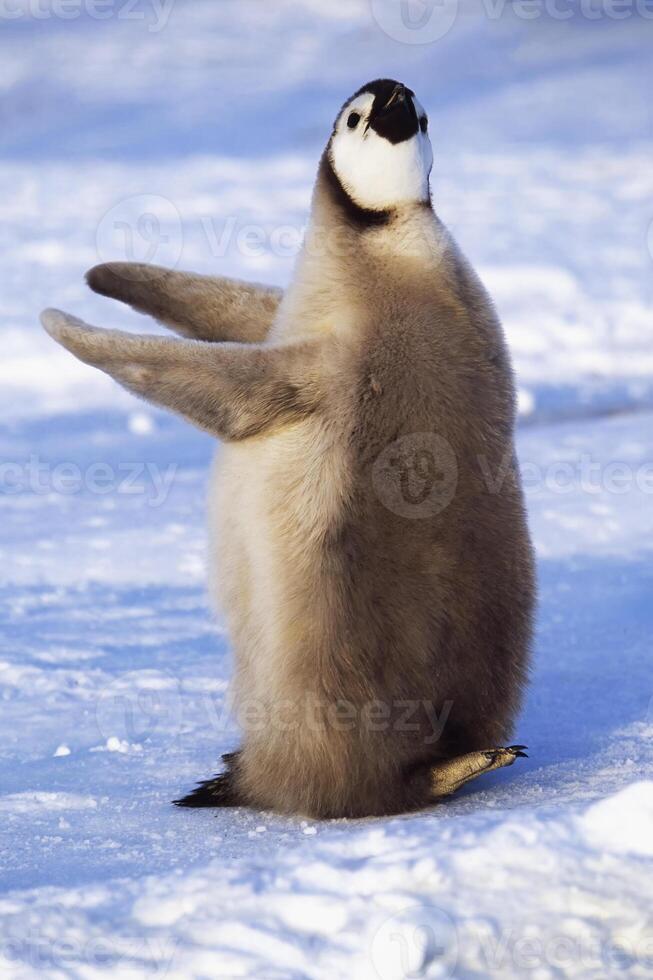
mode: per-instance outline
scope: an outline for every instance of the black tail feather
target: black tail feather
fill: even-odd
[[[200,782],[194,790],[183,798],[173,801],[174,804],[180,807],[231,807],[241,805],[234,788],[232,774],[228,772],[216,776],[211,779]]]

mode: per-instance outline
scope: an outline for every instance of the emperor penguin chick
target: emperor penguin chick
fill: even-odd
[[[185,806],[245,805],[318,817],[388,814],[426,806],[484,772],[513,763],[525,746],[502,747],[511,734],[527,676],[535,588],[532,554],[513,442],[515,399],[509,359],[498,319],[484,288],[433,211],[429,189],[432,154],[426,114],[411,89],[385,78],[365,85],[342,107],[319,165],[309,224],[293,282],[285,293],[235,281],[121,263],[102,265],[88,273],[90,287],[153,315],[184,339],[142,336],[93,328],[54,310],[42,314],[46,330],[81,359],[107,372],[133,393],[176,412],[224,442],[211,480],[210,511],[214,564],[211,589],[227,620],[235,656],[234,706],[243,730],[242,748],[225,758],[226,769],[177,802]]]

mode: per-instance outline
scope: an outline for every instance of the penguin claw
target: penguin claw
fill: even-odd
[[[484,751],[482,754],[489,762],[494,763],[499,760],[503,755],[504,761],[501,765],[510,765],[518,757],[528,758],[527,753],[523,750],[528,747],[524,745],[512,745],[510,746],[497,748]]]

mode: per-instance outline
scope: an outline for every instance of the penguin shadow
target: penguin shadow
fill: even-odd
[[[492,787],[505,789],[515,800],[532,802],[531,789],[547,788],[544,803],[573,786],[591,794],[596,790],[596,769],[619,759],[618,743],[630,725],[653,721],[653,685],[648,637],[653,633],[653,570],[643,559],[611,557],[557,559],[538,562],[539,600],[530,682],[523,711],[515,730],[515,740],[528,744],[529,759],[465,787],[458,796],[462,800]],[[611,789],[615,790],[633,780],[633,768],[624,767],[622,778],[617,768],[610,776]]]

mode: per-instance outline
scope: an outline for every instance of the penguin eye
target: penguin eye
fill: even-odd
[[[428,120],[427,116],[422,116],[419,121],[420,127],[422,133],[426,133],[428,126]]]
[[[347,120],[347,126],[351,129],[355,129],[359,122],[361,117],[359,113],[353,111],[349,116]]]

